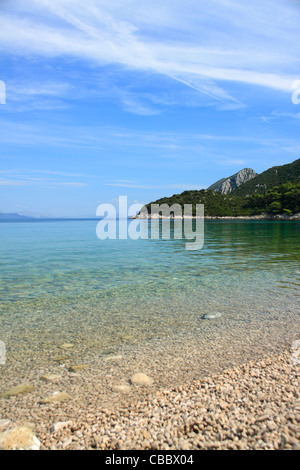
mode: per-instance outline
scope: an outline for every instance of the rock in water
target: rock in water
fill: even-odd
[[[72,343],[65,343],[61,345],[60,348],[61,349],[66,349],[64,350],[69,349],[70,349],[74,348],[74,344]]]
[[[40,442],[34,434],[32,430],[24,426],[19,426],[21,427],[16,427],[4,433],[0,434],[0,450],[40,450]]]
[[[45,381],[46,382],[55,382],[59,381],[62,377],[61,375],[49,374],[41,376],[41,380]]]
[[[69,367],[68,370],[71,372],[75,372],[75,373],[79,371],[83,370],[89,367],[89,365],[87,364],[81,364],[77,365],[74,365]]]
[[[10,397],[19,395],[31,392],[31,391],[35,390],[35,387],[33,385],[27,384],[21,384],[8,390],[1,395],[4,398],[10,398]]]
[[[118,392],[129,392],[130,390],[130,386],[128,385],[121,384],[117,384],[112,386],[112,390]]]
[[[38,403],[43,404],[60,403],[71,399],[71,396],[65,392],[54,392],[53,394],[39,401],[41,402]]]
[[[210,313],[205,314],[200,318],[205,319],[211,319],[220,318],[222,315],[222,313],[218,312],[212,312]]]
[[[153,384],[154,380],[150,377],[143,373],[137,373],[131,377],[131,383],[137,385],[145,386],[149,386]]]

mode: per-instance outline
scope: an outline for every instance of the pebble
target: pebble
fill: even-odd
[[[211,312],[213,313],[208,313],[203,315],[202,318],[203,319],[211,319],[220,318],[222,315],[222,313],[218,312]]]
[[[70,372],[74,372],[75,373],[84,369],[88,368],[90,366],[87,364],[80,364],[78,365],[74,365],[69,367],[68,369]]]
[[[7,428],[11,425],[12,421],[9,419],[0,419],[0,433],[7,430]]]
[[[71,421],[63,421],[65,422],[60,421],[53,424],[50,429],[50,433],[52,434],[62,430],[63,429],[64,429],[71,426],[73,422]]]
[[[112,386],[112,390],[118,392],[129,392],[131,389],[132,388],[128,385],[122,384],[117,384]]]
[[[47,375],[45,375],[41,376],[41,380],[45,381],[46,382],[55,382],[59,381],[62,377],[61,375],[49,374]]]
[[[121,355],[109,355],[105,357],[104,360],[105,361],[111,361],[120,360],[124,357]]]

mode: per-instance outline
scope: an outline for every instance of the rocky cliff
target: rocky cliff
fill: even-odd
[[[246,168],[241,170],[237,173],[227,178],[223,178],[212,185],[207,189],[220,192],[223,194],[228,194],[241,185],[249,181],[254,178],[258,174],[254,170],[249,168]]]

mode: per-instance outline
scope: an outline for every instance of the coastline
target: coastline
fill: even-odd
[[[138,214],[135,216],[129,217],[129,219],[154,220],[172,220],[195,219],[220,220],[259,220],[266,221],[264,220],[279,221],[291,221],[300,220],[300,212],[292,215],[278,214],[275,215],[265,214],[250,216],[206,216],[202,217],[192,216],[179,216],[171,217],[159,215],[152,218],[148,213],[148,217],[144,214]]]
[[[0,419],[0,447],[9,449],[13,442],[10,435],[16,439],[16,429],[29,431],[34,429],[36,446],[42,450],[216,450],[245,450],[249,449],[276,450],[300,450],[300,442],[299,359],[295,360],[295,350],[291,347],[225,370],[217,374],[198,379],[180,386],[162,390],[135,401],[129,400],[112,409],[104,408],[97,400],[97,389],[90,393],[89,406],[77,408],[77,413],[63,405],[68,402],[44,405],[44,410],[39,418],[37,409],[28,409],[27,421],[15,423],[11,420],[8,411],[4,417],[7,407],[3,405]],[[7,400],[14,408],[18,400],[15,396]],[[24,404],[25,396],[19,399]]]

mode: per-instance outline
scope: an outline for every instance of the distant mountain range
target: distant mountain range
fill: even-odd
[[[0,221],[24,221],[29,220],[27,221],[34,220],[36,218],[23,215],[21,215],[17,213],[0,213]]]
[[[30,213],[28,213],[28,215],[23,214],[15,213],[8,213],[0,212],[0,222],[25,222],[35,221],[68,220],[92,220],[96,218],[94,217],[76,217],[72,218],[47,216],[42,216],[32,213],[33,215],[29,215]]]
[[[42,216],[41,215],[34,212],[28,211],[23,211],[19,213],[12,212],[6,213],[8,212],[1,212],[0,210],[0,222],[3,221],[24,221],[37,220],[50,219],[54,218],[54,217],[50,215],[46,215]]]

